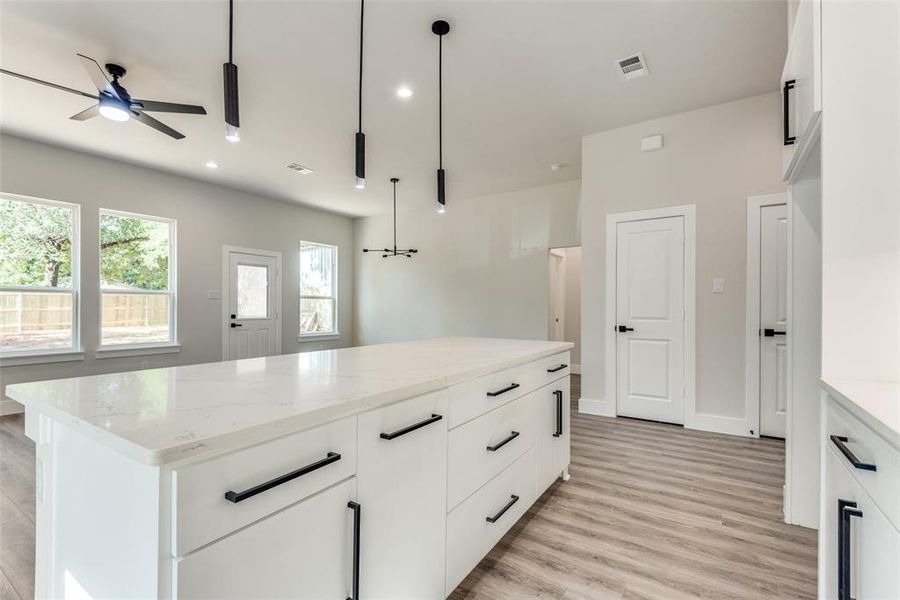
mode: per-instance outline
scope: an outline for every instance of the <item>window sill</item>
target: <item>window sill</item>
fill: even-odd
[[[48,351],[26,352],[14,354],[9,354],[0,356],[0,367],[18,366],[23,365],[78,361],[83,360],[85,355],[84,351],[80,349],[69,349],[57,351]]]
[[[303,334],[299,335],[297,339],[299,343],[323,341],[340,339],[341,335],[340,331],[335,333],[307,334]]]
[[[95,359],[101,359],[125,357],[164,354],[179,353],[181,348],[180,344],[138,345],[107,346],[96,349],[95,354]]]

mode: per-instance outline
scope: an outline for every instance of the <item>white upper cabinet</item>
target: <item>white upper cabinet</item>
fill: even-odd
[[[787,55],[782,76],[782,92],[785,178],[789,179],[795,168],[796,163],[802,160],[804,153],[803,149],[814,136],[813,128],[814,118],[822,109],[821,14],[822,7],[821,0],[801,0],[797,12],[789,43]]]

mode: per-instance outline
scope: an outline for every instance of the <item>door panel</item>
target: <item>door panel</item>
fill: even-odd
[[[239,359],[273,355],[277,353],[276,337],[277,317],[276,313],[277,273],[276,261],[274,257],[232,251],[229,255],[229,270],[228,310],[231,317],[228,326],[228,359]]]
[[[786,204],[761,207],[760,221],[760,328],[774,330],[777,334],[771,336],[763,335],[760,339],[760,434],[784,438],[786,429],[786,403],[787,385],[786,378],[787,336],[787,214]]]
[[[616,286],[617,293],[616,304],[617,324],[634,330],[617,333],[617,411],[619,415],[663,421],[679,424],[683,423],[684,384],[684,222],[681,216],[619,223],[617,227]]]

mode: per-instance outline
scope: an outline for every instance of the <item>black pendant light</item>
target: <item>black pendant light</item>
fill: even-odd
[[[382,258],[400,256],[404,256],[410,258],[419,251],[416,249],[397,249],[397,209],[396,186],[400,179],[395,177],[390,179],[393,186],[393,248],[371,249],[365,248],[361,251],[365,253],[372,252],[378,252],[382,253]]]
[[[230,142],[236,142],[240,141],[239,122],[238,79],[238,68],[233,62],[233,0],[229,0],[229,22],[228,45],[228,62],[223,64],[224,88],[225,128],[225,138]]]
[[[445,186],[445,173],[442,163],[442,42],[443,36],[449,32],[450,26],[448,22],[443,20],[438,20],[432,23],[431,31],[439,37],[439,65],[438,72],[439,94],[439,108],[438,112],[439,118],[439,165],[437,171],[437,191],[438,213],[443,214],[446,209]]]
[[[356,182],[355,187],[360,190],[365,188],[365,135],[362,131],[362,97],[363,75],[363,52],[364,30],[364,0],[360,0],[360,23],[359,46],[359,77],[358,100],[358,129],[355,140],[355,168]]]

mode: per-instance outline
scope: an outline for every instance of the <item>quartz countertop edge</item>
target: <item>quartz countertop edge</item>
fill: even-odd
[[[486,375],[552,356],[572,349],[574,344],[566,342],[538,342],[523,340],[497,340],[490,338],[446,338],[419,342],[395,343],[219,363],[209,363],[149,370],[8,385],[6,395],[29,409],[70,427],[81,434],[120,454],[153,468],[189,460],[194,463],[225,451],[248,447],[411,398],[433,392]],[[221,370],[228,366],[237,369],[240,363],[251,365],[251,361],[271,361],[255,363],[261,368],[260,374],[276,378],[280,375],[269,370],[269,365],[291,365],[292,361],[315,360],[315,354],[389,352],[393,348],[409,350],[411,346],[433,344],[526,346],[535,349],[469,367],[454,369],[452,363],[445,368],[447,374],[424,375],[396,385],[385,384],[376,377],[368,376],[375,384],[386,385],[386,389],[375,391],[352,392],[311,408],[300,406],[292,413],[289,406],[276,416],[243,426],[223,427],[223,431],[177,441],[173,438],[159,447],[150,447],[128,438],[128,432],[111,431],[102,425],[103,413],[87,418],[75,414],[75,409],[59,405],[62,395],[76,389],[83,393],[79,386],[88,380],[95,384],[129,380],[144,376],[168,381],[170,374],[197,375],[205,369],[210,371]],[[197,413],[246,409],[242,404],[213,403],[180,410]],[[336,387],[358,377],[351,374],[334,376],[325,386]],[[98,402],[86,406],[95,410]],[[171,421],[187,417],[176,415]],[[437,368],[431,364],[425,370]]]
[[[827,392],[848,408],[859,418],[895,447],[900,450],[900,382],[890,382],[822,377],[820,381]]]

